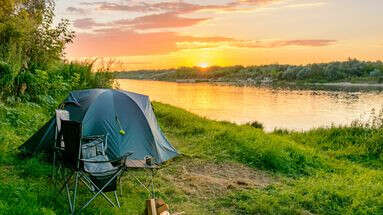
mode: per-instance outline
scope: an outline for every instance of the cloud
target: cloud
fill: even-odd
[[[314,3],[300,3],[287,5],[286,7],[291,8],[302,8],[315,7],[319,7],[323,6],[327,4],[327,2],[316,2]]]
[[[112,57],[121,56],[163,55],[185,49],[191,49],[212,48],[224,46],[239,48],[275,48],[289,46],[308,46],[313,47],[328,46],[337,42],[334,40],[289,40],[267,41],[253,41],[237,40],[233,38],[225,37],[200,37],[181,35],[174,32],[153,32],[139,33],[132,30],[123,30],[119,28],[106,28],[102,29],[98,29],[93,33],[82,33],[78,34],[73,45],[67,51],[70,57],[97,57],[108,56]]]
[[[214,48],[222,46],[227,46],[241,48],[277,48],[289,46],[298,46],[315,47],[319,47],[332,45],[336,43],[336,40],[317,40],[313,39],[309,40],[287,40],[265,41],[241,40],[230,39],[232,40],[220,41],[216,42],[212,41],[208,42],[200,41],[185,41],[177,43],[178,48],[183,49],[195,49],[210,48]]]
[[[289,46],[303,46],[316,47],[327,46],[335,44],[337,42],[336,40],[320,39],[303,39],[301,40],[287,40],[267,41],[269,42],[261,41],[244,41],[238,42],[234,45],[238,47],[251,48],[275,48]]]
[[[75,20],[74,19],[73,26],[80,29],[92,29],[94,27],[98,27],[107,26],[107,24],[105,23],[100,23],[96,22],[91,18],[82,18],[84,19],[79,19]]]
[[[198,49],[222,47],[247,48],[274,48],[292,46],[319,47],[336,44],[337,40],[321,39],[274,40],[267,41],[245,40],[238,40],[233,38],[223,37],[197,37],[180,35],[174,32],[170,32],[162,30],[161,32],[140,32],[140,30],[189,27],[211,19],[210,17],[206,18],[193,18],[182,16],[185,14],[202,10],[243,10],[249,5],[251,6],[283,0],[238,0],[230,3],[211,5],[201,5],[178,1],[150,3],[145,2],[129,1],[129,4],[120,4],[107,2],[81,3],[83,5],[88,5],[94,7],[98,10],[138,12],[143,12],[148,15],[141,16],[131,19],[123,19],[112,21],[105,23],[100,23],[91,18],[76,19],[73,24],[76,28],[83,29],[92,29],[92,33],[79,33],[74,44],[67,50],[72,57],[119,56],[157,55],[166,54],[185,49]],[[77,11],[77,8],[66,9],[68,10]]]
[[[131,28],[138,29],[142,29],[165,28],[174,28],[192,26],[206,20],[208,20],[208,18],[188,18],[177,16],[177,14],[175,13],[164,13],[160,14],[148,15],[146,16],[138,17],[134,19],[125,19],[119,20],[114,22],[114,24],[126,26],[130,26]]]
[[[210,18],[191,18],[181,17],[174,13],[165,13],[148,15],[139,17],[132,19],[122,19],[118,20],[108,23],[99,23],[91,18],[87,18],[74,20],[73,25],[74,27],[82,29],[92,29],[96,27],[110,26],[117,27],[124,27],[125,29],[138,30],[148,29],[169,28],[176,28],[192,26],[204,21],[208,20]]]
[[[82,15],[86,14],[86,10],[85,10],[81,8],[73,7],[69,7],[65,10],[68,12],[76,14]]]
[[[309,40],[293,40],[277,41],[270,43],[269,46],[270,48],[288,46],[305,46],[316,47],[327,46],[335,44],[338,41],[334,40],[318,40],[313,39]]]
[[[162,32],[140,33],[130,30],[124,30],[112,28],[107,29],[100,29],[96,30],[96,33],[81,33],[77,35],[74,43],[67,50],[70,57],[85,57],[108,56],[127,56],[150,55],[166,54],[180,50],[181,49],[177,46],[177,42],[196,42],[215,43],[229,41],[234,41],[233,39],[224,37],[201,37],[185,36],[172,32]]]
[[[137,12],[146,13],[147,15],[142,16],[131,19],[122,19],[106,24],[97,23],[89,19],[81,19],[74,22],[74,26],[85,29],[93,29],[91,28],[107,25],[112,25],[116,27],[118,25],[134,29],[142,30],[145,29],[170,28],[188,27],[210,19],[212,17],[200,18],[188,18],[181,15],[203,10],[234,10],[239,6],[248,5],[252,5],[269,2],[279,1],[281,0],[238,0],[234,2],[223,4],[199,5],[181,1],[158,2],[154,3],[127,1],[130,3],[116,3],[103,1],[99,2],[84,2],[79,4],[83,5],[92,6],[97,10],[110,11],[116,11]],[[242,11],[245,8],[241,8]],[[77,10],[73,8],[72,10]]]
[[[179,14],[182,14],[194,12],[202,10],[215,10],[219,9],[224,10],[234,10],[238,7],[243,6],[250,6],[280,1],[282,0],[237,0],[231,3],[221,4],[214,4],[206,5],[194,4],[182,1],[157,2],[155,3],[139,2],[135,2],[129,1],[128,5],[123,3],[99,2],[89,2],[81,3],[82,5],[95,6],[97,10],[116,11],[141,12],[175,12]]]
[[[212,9],[229,7],[229,5],[205,5],[193,4],[181,1],[177,2],[163,2],[151,3],[141,2],[135,3],[129,2],[129,4],[114,3],[108,2],[81,3],[84,5],[96,6],[96,9],[100,10],[115,11],[141,12],[167,12],[188,13],[205,9]]]

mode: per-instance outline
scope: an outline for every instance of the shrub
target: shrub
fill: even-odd
[[[98,71],[93,71],[93,63],[83,62],[85,63],[79,63],[59,64],[50,74],[56,74],[56,76],[62,76],[64,80],[71,86],[68,87],[72,90],[84,89],[89,88],[109,88],[113,86],[114,80],[114,73],[110,72]]]
[[[312,77],[312,75],[310,67],[305,67],[301,69],[297,74],[297,79],[300,80],[311,79]]]
[[[375,69],[369,73],[369,76],[372,77],[379,77],[383,76],[382,72],[378,69]]]
[[[26,84],[27,88],[26,91],[30,96],[35,97],[39,95],[47,95],[49,91],[50,85],[50,83],[47,71],[39,70],[35,70],[34,74],[30,72],[26,72],[24,76],[24,80]]]
[[[74,90],[94,88],[112,88],[114,81],[114,74],[110,72],[93,72],[91,63],[60,63],[46,70],[40,70],[38,69],[33,72],[29,71],[25,71],[18,75],[15,83],[20,87],[24,87],[24,90],[20,90],[19,94],[14,93],[5,95],[5,101],[22,100],[32,101],[40,104],[44,104],[50,107],[55,105],[55,101],[67,95],[69,91]]]
[[[0,88],[1,92],[8,90],[12,87],[14,77],[13,76],[12,70],[9,64],[6,63],[2,61],[0,61]]]
[[[64,53],[65,45],[73,41],[74,33],[69,29],[69,20],[63,20],[54,25],[54,1],[48,0],[25,0],[21,1],[3,0],[0,10],[0,87],[2,92],[2,96],[20,96],[25,99],[34,98],[39,94],[47,94],[48,90],[44,85],[48,84],[47,79],[49,70],[52,65],[60,62]],[[23,96],[26,85],[27,95]]]
[[[257,121],[251,121],[253,122],[249,122],[245,124],[248,125],[254,128],[264,129],[262,128],[264,128],[263,124]]]
[[[338,63],[332,63],[327,65],[324,71],[326,78],[329,81],[336,81],[341,79],[344,78],[344,75],[341,70],[337,64]]]
[[[291,66],[287,68],[287,70],[282,73],[282,79],[290,81],[292,81],[296,79],[297,72],[297,68],[293,66]]]

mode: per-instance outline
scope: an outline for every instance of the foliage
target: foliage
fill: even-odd
[[[378,69],[376,68],[372,71],[371,71],[369,75],[373,77],[382,77],[383,75],[383,73]]]
[[[1,93],[5,91],[9,91],[10,88],[12,88],[13,77],[12,70],[9,64],[6,63],[2,61],[0,61],[0,87]]]
[[[73,40],[74,34],[69,28],[69,21],[63,20],[55,26],[53,24],[54,1],[50,0],[3,0],[0,7],[0,78],[2,95],[18,95],[23,94],[23,86],[27,85],[26,91],[33,95],[38,88],[39,83],[32,82],[43,76],[42,71],[47,71],[51,65],[60,62],[64,52],[65,45]],[[4,65],[7,65],[8,69],[4,69]]]
[[[253,121],[245,124],[248,125],[254,128],[264,129],[262,128],[264,128],[262,123],[261,123],[257,121]]]
[[[302,134],[298,132],[291,132],[287,135],[299,143],[320,149],[324,153],[342,160],[346,160],[373,168],[383,169],[383,109],[377,113],[373,112],[370,121],[366,123],[355,121],[350,126],[344,127],[334,127],[325,129],[323,128],[315,129]]]
[[[96,72],[92,71],[92,63],[56,63],[56,65],[52,66],[47,70],[37,70],[33,73],[29,72],[25,72],[20,77],[25,83],[25,92],[21,93],[18,97],[12,96],[7,99],[12,98],[18,98],[22,100],[31,101],[47,105],[51,107],[57,105],[55,100],[65,97],[70,91],[75,90],[94,88],[111,88],[114,82],[113,73],[107,72]]]
[[[114,77],[113,73],[109,72],[99,71],[96,72],[92,71],[93,63],[70,63],[68,64],[61,64],[57,65],[51,73],[56,74],[60,76],[65,80],[71,81],[72,90],[84,89],[89,88],[111,88],[114,82]]]
[[[354,59],[349,59],[348,61],[340,62],[321,63],[304,65],[282,65],[276,64],[256,66],[235,66],[223,67],[215,66],[207,68],[193,67],[182,67],[177,69],[157,70],[146,70],[122,72],[116,72],[116,78],[149,79],[174,81],[180,79],[198,79],[214,81],[226,81],[230,82],[237,81],[250,81],[256,83],[262,83],[262,81],[267,79],[273,82],[328,82],[351,81],[363,81],[380,82],[381,78],[383,81],[383,64],[381,61],[371,62],[361,61]]]

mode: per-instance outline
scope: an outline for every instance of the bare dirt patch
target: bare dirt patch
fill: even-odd
[[[246,166],[242,164],[234,163],[216,163],[209,161],[205,161],[193,159],[184,159],[179,162],[176,168],[176,172],[169,174],[163,175],[167,180],[171,181],[180,189],[189,195],[193,195],[202,198],[208,198],[221,195],[231,190],[240,189],[262,188],[272,183],[274,180],[271,176],[266,173]]]

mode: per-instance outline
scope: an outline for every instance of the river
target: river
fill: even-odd
[[[370,118],[371,109],[380,110],[383,106],[383,92],[376,91],[362,92],[295,90],[286,90],[272,89],[264,87],[240,87],[225,85],[214,85],[207,83],[180,83],[139,80],[119,79],[120,88],[129,91],[148,95],[152,101],[157,101],[179,107],[196,114],[210,119],[233,122],[239,124],[243,124],[255,120],[262,123],[266,131],[271,131],[275,128],[294,130],[307,130],[318,127],[327,127],[333,125],[346,125],[355,120],[365,120]]]

